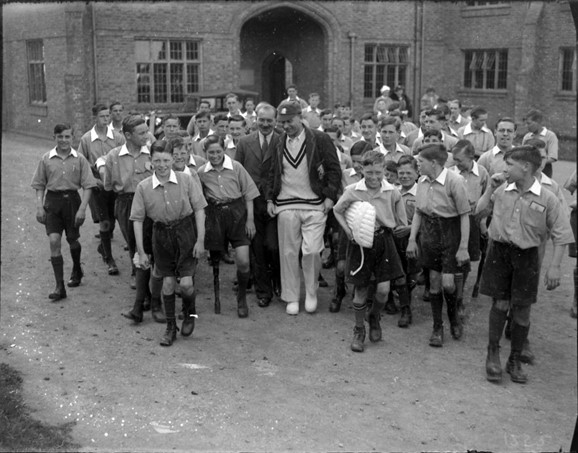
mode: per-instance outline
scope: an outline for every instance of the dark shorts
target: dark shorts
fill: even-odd
[[[158,276],[165,277],[172,276],[177,277],[194,276],[196,268],[197,260],[193,255],[196,238],[193,215],[169,224],[165,224],[158,222],[153,223],[153,235],[152,244],[156,273]]]
[[[373,281],[379,283],[394,280],[404,276],[404,273],[401,261],[398,255],[392,233],[390,229],[383,229],[375,234],[374,238],[373,249],[363,248],[363,265],[359,271],[355,272],[362,264],[362,254],[361,247],[354,243],[350,242],[347,251],[346,277],[347,281],[355,286],[363,287],[367,286]],[[356,275],[351,275],[354,271]]]
[[[401,260],[402,266],[405,273],[407,275],[417,274],[421,269],[418,259],[412,258],[407,258],[406,250],[408,245],[410,233],[409,235],[409,231],[406,236],[402,237],[398,237],[394,236],[394,240],[400,260]]]
[[[78,191],[63,191],[59,192],[47,191],[44,203],[44,210],[46,213],[46,221],[45,226],[47,235],[55,233],[62,235],[64,230],[66,233],[66,239],[69,243],[77,240],[80,236],[79,227],[75,227],[75,217],[81,203],[81,198]]]
[[[512,245],[490,240],[481,279],[480,292],[495,299],[510,300],[511,305],[527,306],[536,302],[539,283],[540,268],[538,247],[527,249],[521,249]]]
[[[246,225],[247,215],[245,202],[243,197],[228,203],[219,204],[209,203],[205,210],[206,215],[205,230],[205,248],[210,251],[218,251],[225,252],[229,243],[234,248],[242,246],[249,246],[251,242],[246,234]]]
[[[420,260],[422,267],[439,272],[448,274],[452,274],[468,272],[471,269],[469,263],[459,267],[456,260],[456,254],[458,250],[461,237],[460,217],[445,218],[429,216],[422,214],[419,236],[421,255]]]
[[[110,221],[114,223],[115,219],[115,213],[114,215],[115,207],[116,193],[112,191],[105,191],[104,189],[93,187],[89,205],[92,213],[93,219],[100,221]]]
[[[470,232],[468,244],[468,251],[470,258],[470,262],[480,261],[481,250],[480,231],[480,221],[476,219],[476,217],[472,215],[469,216],[470,222]]]

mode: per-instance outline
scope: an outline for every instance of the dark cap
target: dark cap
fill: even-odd
[[[285,101],[280,104],[278,110],[277,120],[281,121],[285,121],[290,119],[297,115],[301,115],[302,111],[300,103],[298,102]]]

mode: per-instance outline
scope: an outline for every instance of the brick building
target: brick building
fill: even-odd
[[[542,108],[548,115],[547,125],[567,140],[576,141],[576,33],[568,2],[510,2],[466,1],[462,2],[306,1],[201,1],[193,2],[125,2],[8,4],[3,6],[4,49],[3,106],[3,129],[50,137],[54,123],[64,120],[72,122],[81,132],[92,126],[90,107],[97,101],[121,100],[127,110],[149,111],[155,109],[178,111],[194,109],[195,94],[207,90],[240,88],[258,92],[261,98],[278,104],[288,83],[296,83],[302,97],[313,91],[320,93],[323,107],[338,102],[350,102],[356,115],[370,108],[382,84],[404,84],[415,106],[427,86],[433,86],[443,98],[460,98],[465,105],[482,105],[490,111],[489,123],[506,114],[520,120],[530,107]]]

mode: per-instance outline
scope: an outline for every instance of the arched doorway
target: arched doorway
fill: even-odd
[[[327,45],[325,33],[320,23],[303,12],[286,6],[272,8],[249,19],[243,24],[240,34],[241,78],[240,87],[259,92],[261,99],[269,102],[276,106],[286,96],[285,89],[288,84],[295,84],[298,88],[299,96],[307,99],[307,94],[314,91],[321,94],[322,99],[326,99],[327,57]]]

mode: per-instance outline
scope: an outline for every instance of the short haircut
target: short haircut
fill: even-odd
[[[171,154],[172,155],[173,153],[173,149],[175,149],[171,147],[169,151],[169,143],[171,142],[167,142],[163,140],[157,140],[152,143],[150,150],[150,153],[151,157],[156,153],[160,153],[167,152]]]
[[[259,111],[264,110],[272,113],[275,118],[277,115],[277,109],[273,106],[270,104],[266,102],[260,102],[256,107],[255,111],[256,111],[258,116],[259,112]]]
[[[211,105],[210,101],[206,100],[201,100],[199,103],[199,107],[201,104],[205,104],[209,106],[209,109]]]
[[[540,153],[538,149],[533,146],[529,146],[526,144],[519,146],[515,147],[507,151],[504,155],[504,160],[511,159],[515,161],[521,161],[529,163],[533,168],[533,173],[541,166],[542,162],[542,158]]]
[[[142,124],[146,124],[145,120],[142,115],[130,115],[124,118],[122,122],[122,133],[132,133],[136,127]]]
[[[540,123],[542,123],[542,122],[544,118],[543,112],[537,109],[532,109],[530,110],[529,110],[525,117],[525,119],[526,119]]]
[[[403,90],[405,91],[405,87],[402,85],[397,85],[394,90],[394,91]]]
[[[167,123],[167,121],[172,120],[176,120],[180,126],[180,118],[174,114],[172,112],[165,117],[163,119],[163,125]]]
[[[400,131],[400,123],[398,120],[398,118],[389,116],[383,118],[379,121],[378,128],[380,130],[385,127],[391,125],[395,127],[396,131]]]
[[[437,108],[433,109],[430,109],[426,110],[425,115],[428,116],[434,116],[439,120],[445,120],[445,113],[441,110]]]
[[[342,107],[342,104],[339,102],[338,102],[334,104],[334,109],[337,109]]]
[[[320,96],[319,93],[315,92],[313,92],[309,94],[309,98],[314,97],[318,97]]]
[[[426,89],[426,93],[430,93],[435,92],[435,88],[431,87],[429,87]]]
[[[483,115],[487,115],[487,113],[488,113],[486,109],[482,107],[476,107],[471,110],[470,115],[472,119],[476,119]]]
[[[398,167],[398,170],[403,165],[409,164],[418,174],[418,168],[417,161],[413,156],[405,155],[401,157],[397,163]]]
[[[442,111],[445,117],[446,118],[451,115],[451,110],[447,104],[445,102],[444,104],[440,104],[437,108],[441,111]]]
[[[203,118],[211,119],[211,115],[210,112],[204,111],[202,111],[195,114],[194,119],[197,120]]]
[[[366,152],[372,150],[373,148],[368,142],[362,141],[358,141],[351,147],[350,152],[350,156],[353,156],[362,155]]]
[[[296,90],[297,90],[297,86],[293,84],[290,85],[286,87],[286,91],[287,91],[292,88]]]
[[[496,122],[495,130],[496,129],[497,131],[498,125],[499,123],[504,122],[509,122],[513,124],[514,125],[514,129],[516,132],[517,128],[517,124],[515,120],[513,118],[509,117],[500,117]]]
[[[174,150],[179,148],[185,146],[185,142],[184,137],[178,136],[172,138],[167,142],[166,143],[166,152],[173,154]]]
[[[378,151],[374,150],[370,150],[365,152],[362,156],[362,166],[375,165],[384,165],[385,161],[385,155]]]
[[[377,124],[377,116],[373,113],[368,113],[370,112],[363,114],[360,119],[360,124],[364,121],[371,121],[375,124]]]
[[[443,141],[443,135],[441,131],[439,130],[429,130],[425,132],[424,131],[423,138],[424,140],[433,136],[436,137],[441,141]]]
[[[176,134],[177,137],[180,137],[184,139],[188,138],[192,138],[191,137],[187,131],[182,129],[179,129]]]
[[[228,118],[228,122],[229,124],[232,122],[242,122],[245,126],[246,122],[246,121],[244,117],[240,115],[232,115]]]
[[[459,108],[461,109],[462,105],[460,100],[458,99],[453,99],[448,101],[448,105],[450,103],[457,103]]]
[[[320,116],[322,117],[328,115],[333,115],[333,111],[330,109],[324,109],[323,111],[322,109]]]
[[[524,145],[533,146],[538,149],[544,149],[546,148],[546,144],[543,140],[535,138],[531,138],[524,143]]]
[[[470,141],[463,139],[461,139],[455,144],[451,150],[452,154],[454,155],[463,151],[468,157],[473,158],[475,157],[475,149],[473,145]]]
[[[110,109],[108,108],[110,107],[103,103],[96,103],[92,108],[92,112],[93,116],[97,116],[100,111],[106,110]]]
[[[225,98],[225,101],[227,101],[231,98],[233,98],[238,102],[239,99],[237,94],[233,93],[228,93]]]
[[[119,101],[117,100],[115,100],[111,102],[109,106],[110,110],[112,110],[115,106],[120,105],[124,110],[124,105]]]
[[[228,117],[226,112],[220,112],[216,114],[215,115],[213,119],[215,125],[221,121],[227,121],[228,123]]]
[[[333,123],[335,121],[339,121],[343,123],[345,126],[345,121],[342,117],[336,116],[334,116],[331,121]]]
[[[255,102],[254,98],[251,97],[247,97],[244,102],[246,106],[247,101],[248,102],[253,102],[251,103],[255,104]]]
[[[419,155],[424,159],[431,161],[435,161],[442,166],[447,162],[448,154],[446,148],[443,144],[432,144],[427,144],[419,148]]]
[[[385,169],[390,172],[395,173],[397,173],[398,165],[399,164],[392,160],[388,160],[385,164]]]
[[[72,128],[70,124],[66,123],[58,123],[60,124],[56,124],[53,131],[54,135],[60,134],[61,133],[66,130],[72,130]]]
[[[205,152],[207,151],[210,145],[215,144],[219,144],[221,148],[225,149],[224,148],[224,140],[220,137],[218,135],[214,134],[207,137],[204,142],[203,147],[203,148]]]
[[[334,133],[338,133],[339,131],[339,129],[335,126],[330,126],[326,128],[324,128],[324,132],[327,133],[329,132]]]

